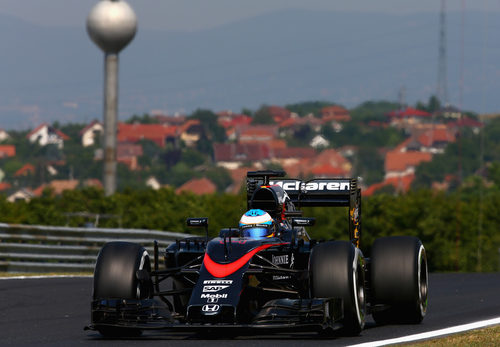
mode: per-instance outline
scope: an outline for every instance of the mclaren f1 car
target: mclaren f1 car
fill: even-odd
[[[188,226],[204,228],[207,236],[177,240],[160,253],[156,243],[152,259],[144,247],[138,244],[125,242],[106,243],[99,253],[95,267],[91,308],[91,323],[87,328],[99,331],[103,336],[121,336],[140,335],[142,331],[150,329],[163,329],[167,331],[229,331],[296,331],[318,332],[324,335],[344,334],[357,335],[364,329],[366,315],[371,314],[377,323],[394,322],[420,323],[426,314],[428,281],[426,253],[421,241],[416,237],[402,236],[378,238],[371,247],[371,257],[365,257],[359,248],[362,228],[361,209],[361,192],[356,179],[315,179],[307,181],[286,178],[283,171],[255,171],[247,173],[247,204],[249,210],[261,210],[272,217],[274,228],[272,234],[258,238],[249,237],[239,228],[233,227],[221,230],[217,238],[208,239],[208,218],[188,218]],[[309,206],[334,207],[348,207],[349,240],[316,241],[310,237],[306,229],[314,224],[314,218],[304,217],[300,208]]]

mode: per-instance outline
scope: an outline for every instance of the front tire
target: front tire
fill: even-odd
[[[373,311],[373,318],[379,325],[391,322],[417,324],[422,321],[427,311],[428,277],[427,259],[424,246],[418,238],[410,236],[381,237],[375,241],[372,248],[371,265],[371,280],[374,303],[387,306],[383,311]]]
[[[150,273],[151,269],[150,259],[148,253],[145,248],[137,244],[128,242],[110,242],[105,244],[99,253],[96,264],[94,273],[93,296],[93,300],[106,299],[143,299],[150,298],[152,294],[152,285],[151,281],[147,282],[141,281],[137,278],[137,271],[144,270]],[[116,327],[99,327],[98,330],[101,334],[107,337],[128,336],[139,336],[142,330]]]
[[[364,327],[366,310],[364,284],[364,261],[361,251],[353,246],[349,241],[331,241],[330,242],[322,243],[313,248],[310,257],[309,267],[311,279],[311,291],[312,297],[321,298],[339,298],[343,299],[344,317],[342,322],[344,327],[343,332],[348,335],[358,335]]]

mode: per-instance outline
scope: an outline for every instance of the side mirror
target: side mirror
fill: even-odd
[[[206,242],[208,246],[209,237],[208,236],[208,218],[206,217],[202,217],[200,218],[187,218],[186,222],[188,226],[193,227],[204,227],[206,236]]]
[[[312,226],[315,224],[315,218],[297,217],[293,217],[295,218],[291,218],[292,227],[299,226],[299,227]]]
[[[200,218],[187,218],[186,222],[187,224],[187,226],[194,227],[207,227],[208,225],[208,219],[207,217],[204,217]]]

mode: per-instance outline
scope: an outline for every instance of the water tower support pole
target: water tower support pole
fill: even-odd
[[[118,82],[118,54],[108,53],[105,56],[105,63],[104,110],[104,129],[105,133],[104,168],[104,186],[106,196],[112,195],[116,189],[116,173],[117,169],[116,156],[117,120]]]

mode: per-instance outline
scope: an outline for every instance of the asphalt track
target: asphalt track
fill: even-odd
[[[147,332],[140,339],[117,340],[105,340],[96,332],[83,330],[84,326],[89,323],[89,316],[92,278],[0,279],[0,345],[48,345],[53,346],[94,345],[118,346],[127,345],[154,346],[239,346],[315,346],[319,345],[332,346],[342,346],[392,338],[429,331],[492,318],[500,317],[500,272],[489,274],[430,274],[429,305],[428,313],[421,325],[402,325],[376,326],[370,318],[364,331],[357,337],[342,337],[326,339],[318,339],[317,335],[293,335],[249,336],[232,339],[214,335],[212,339],[201,338],[195,335],[166,335],[161,332]]]

